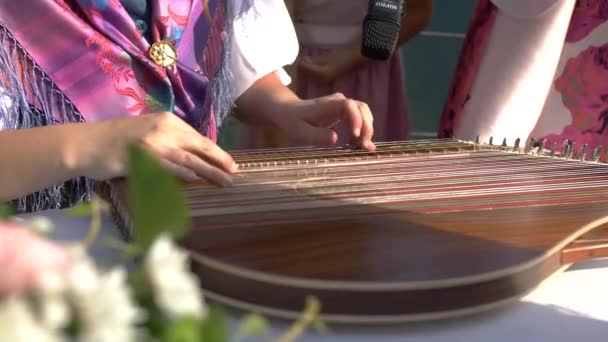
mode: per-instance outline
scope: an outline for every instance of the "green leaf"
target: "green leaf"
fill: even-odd
[[[9,204],[0,203],[0,219],[6,219],[11,217],[14,213],[14,208]]]
[[[147,319],[144,325],[146,333],[152,336],[160,338],[165,336],[165,330],[169,323],[166,317],[162,314],[158,308],[153,305],[152,301],[146,301],[142,307],[146,308]]]
[[[166,232],[176,239],[181,238],[190,227],[190,222],[186,200],[175,178],[161,167],[158,161],[137,145],[131,145],[129,149],[129,178],[128,182],[129,204],[135,231],[135,243],[144,251],[161,233]]]
[[[266,319],[262,316],[258,314],[253,313],[247,315],[242,321],[240,325],[238,330],[238,334],[242,336],[261,336],[268,335],[270,331],[269,325]]]
[[[193,318],[182,318],[172,323],[167,325],[165,329],[164,342],[201,342],[200,333],[200,320]]]
[[[80,204],[67,210],[66,213],[69,217],[87,217],[92,215],[93,211],[91,202],[84,202]]]
[[[202,325],[201,333],[202,337],[201,342],[228,342],[228,325],[223,311],[220,307],[216,306],[211,306],[208,314]]]
[[[312,322],[312,326],[318,333],[323,334],[328,334],[330,330],[329,329],[329,328],[324,321],[319,318]]]

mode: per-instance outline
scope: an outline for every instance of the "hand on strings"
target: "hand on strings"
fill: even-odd
[[[316,145],[332,145],[337,143],[339,134],[332,128],[342,121],[348,123],[349,130],[359,146],[364,149],[372,151],[376,148],[372,141],[373,133],[373,116],[367,104],[348,98],[341,94],[336,94],[313,99],[296,101],[289,107],[289,112],[295,115],[295,120],[290,120],[288,125],[282,127],[286,135],[291,139],[299,142]]]
[[[107,121],[96,124],[96,132],[87,138],[98,142],[94,149],[89,148],[89,154],[80,160],[85,160],[83,170],[84,176],[99,180],[103,180],[125,176],[127,172],[127,146],[131,143],[138,143],[159,160],[162,166],[184,181],[193,181],[204,179],[221,186],[228,186],[232,184],[232,173],[236,172],[237,167],[232,157],[213,142],[200,134],[176,115],[169,113],[161,113]]]

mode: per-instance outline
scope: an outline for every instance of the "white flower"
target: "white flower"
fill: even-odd
[[[54,273],[46,273],[41,278],[36,293],[40,306],[41,323],[48,329],[57,331],[67,326],[70,321],[70,309],[65,297],[65,280],[60,274]]]
[[[166,314],[173,319],[186,316],[190,316],[199,318],[203,318],[207,315],[207,310],[204,304],[197,277],[189,271],[188,256],[185,251],[177,247],[167,235],[161,235],[154,243],[150,249],[145,261],[145,271],[153,289],[155,301],[159,308]]]
[[[118,268],[103,274],[98,273],[92,261],[84,255],[77,259],[68,277],[68,289],[76,310],[77,319],[81,330],[81,340],[88,342],[122,342],[135,341],[138,333],[136,325],[143,319],[143,313],[136,307],[126,283],[126,270]]]
[[[47,329],[37,321],[34,315],[23,298],[12,297],[5,300],[0,307],[0,341],[22,342],[28,342],[32,341],[41,342],[58,342],[62,340],[60,335],[56,334],[51,330]]]

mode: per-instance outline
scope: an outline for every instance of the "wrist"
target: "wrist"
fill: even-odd
[[[87,171],[91,162],[95,157],[90,154],[95,153],[92,149],[89,148],[90,145],[88,141],[84,140],[81,131],[89,131],[92,129],[91,124],[68,124],[64,126],[66,139],[63,140],[63,144],[60,149],[61,162],[62,166],[70,177],[71,178],[87,176]]]
[[[62,165],[71,178],[84,177],[95,178],[96,171],[101,165],[100,161],[104,159],[104,154],[111,150],[116,150],[111,146],[119,142],[118,136],[120,128],[115,126],[113,120],[107,122],[70,124],[65,125],[66,131],[66,138],[61,149],[61,157]]]

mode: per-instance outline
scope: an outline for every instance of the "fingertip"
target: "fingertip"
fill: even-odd
[[[376,145],[370,140],[363,140],[361,143],[361,148],[362,148],[367,151],[372,152],[376,150]]]
[[[226,174],[225,176],[220,177],[217,183],[218,186],[223,187],[232,187],[233,185],[233,179],[231,175]]]
[[[338,142],[339,136],[338,138],[338,134],[334,129],[332,132],[331,145],[336,145]]]

